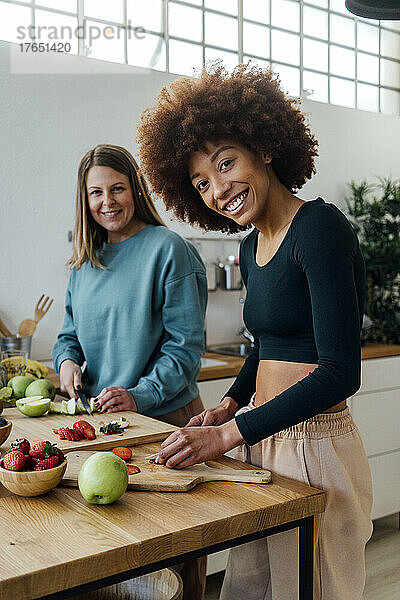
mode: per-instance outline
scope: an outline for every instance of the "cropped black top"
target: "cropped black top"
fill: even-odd
[[[259,360],[271,360],[318,364],[316,368],[304,378],[262,406],[237,416],[236,423],[246,442],[251,445],[281,430],[305,420],[341,402],[356,392],[359,387],[361,359],[360,334],[365,304],[365,266],[355,231],[341,211],[334,205],[317,198],[300,206],[279,248],[267,264],[259,266],[256,262],[258,232],[255,228],[241,243],[240,266],[247,293],[244,310],[245,325],[255,337],[255,345],[232,386],[226,394],[234,399],[240,407],[246,405],[255,391]]]

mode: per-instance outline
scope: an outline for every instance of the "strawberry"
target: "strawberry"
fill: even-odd
[[[42,460],[48,457],[56,454],[56,446],[48,441],[36,442],[29,451],[30,456]]]
[[[75,437],[77,440],[78,441],[84,439],[85,439],[85,437],[82,431],[83,430],[77,429],[72,429],[72,430],[74,433]]]
[[[53,432],[59,436],[61,440],[66,439],[66,428],[60,428],[58,429],[53,429]]]
[[[84,437],[78,429],[75,429],[67,427],[62,427],[57,430],[53,429],[54,433],[56,433],[59,435],[60,439],[64,439],[70,441],[79,441],[84,438]]]
[[[73,425],[74,430],[77,430],[83,437],[83,439],[94,440],[96,437],[95,430],[93,426],[86,421],[85,420],[76,421]]]
[[[3,457],[3,464],[5,469],[12,471],[22,471],[25,467],[25,463],[26,459],[24,454],[20,450],[16,450],[8,453]]]
[[[59,464],[59,460],[58,456],[54,455],[51,456],[42,460],[39,460],[34,467],[34,471],[38,471],[50,469],[55,467]]]
[[[79,430],[78,430],[71,428],[66,428],[66,432],[67,440],[72,441],[79,441],[84,438],[83,437]]]
[[[21,439],[16,439],[11,445],[12,449],[21,451],[25,455],[29,454],[30,447],[30,443],[27,439],[19,438]]]
[[[63,461],[64,461],[65,457],[63,452],[59,449],[57,447],[57,452],[56,456],[58,457],[60,465]]]
[[[28,454],[25,454],[25,464],[24,469],[27,470],[33,470],[37,460]]]
[[[139,467],[135,465],[129,464],[127,464],[128,474],[129,475],[140,473],[141,471]]]
[[[117,447],[112,450],[112,451],[115,455],[126,461],[130,460],[132,456],[132,451],[130,448],[124,447]]]

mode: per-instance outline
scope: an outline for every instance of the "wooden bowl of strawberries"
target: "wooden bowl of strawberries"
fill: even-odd
[[[61,450],[54,444],[47,441],[35,443],[31,446],[30,442],[25,439],[19,439],[11,444],[12,450],[4,455],[0,463],[0,482],[10,491],[17,495],[28,497],[38,496],[44,494],[58,485],[62,478],[67,466],[67,462]]]
[[[2,417],[0,417],[0,446],[6,441],[10,434],[12,427],[12,423],[7,421],[7,420]]]

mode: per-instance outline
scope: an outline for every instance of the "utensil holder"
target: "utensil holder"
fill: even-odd
[[[10,337],[0,337],[0,358],[1,360],[12,357],[22,357],[21,366],[17,374],[24,375],[26,371],[26,366],[28,358],[30,358],[32,338],[32,336],[26,337],[21,337],[14,336]]]

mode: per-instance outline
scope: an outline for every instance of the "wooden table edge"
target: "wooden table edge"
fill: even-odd
[[[175,559],[177,553],[173,550],[179,543],[179,538],[184,538],[202,529],[205,525],[195,525],[175,534],[169,533],[160,535],[145,541],[136,540],[122,546],[99,552],[83,558],[74,559],[19,576],[0,581],[0,599],[18,598],[18,600],[32,600],[98,581],[103,578],[117,576],[133,570],[144,569],[149,565]],[[291,499],[282,504],[248,511],[248,515],[256,516],[257,527],[250,527],[246,532],[245,536],[272,529],[323,513],[325,507],[326,493],[310,487],[311,495],[302,498],[302,510],[288,521],[278,517],[285,505],[291,513],[289,506],[300,499]],[[212,535],[206,543],[199,543],[196,536],[192,536],[193,541],[189,552],[199,552],[212,546],[230,543],[240,538],[235,533],[235,527],[243,518],[243,514],[217,519],[212,525]],[[70,574],[68,581],[68,588],[55,585],[59,579],[60,571],[64,573],[64,581],[66,569]],[[26,593],[24,590],[16,596],[16,588],[23,584],[24,579],[30,582]],[[151,560],[140,560],[140,554],[151,556]],[[120,568],[110,570],[108,565],[119,564]],[[226,533],[217,535],[215,528]],[[63,488],[59,488],[61,493],[69,493]],[[42,584],[45,578],[47,581],[45,590]],[[130,532],[124,532],[129,538]],[[224,485],[238,485],[228,483]],[[31,591],[37,589],[38,593]],[[121,560],[121,554],[125,560]],[[88,575],[82,578],[82,574]]]

